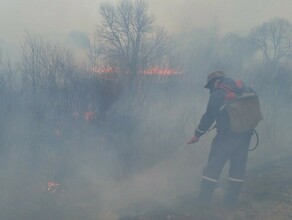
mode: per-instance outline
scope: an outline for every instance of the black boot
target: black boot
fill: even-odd
[[[214,191],[216,186],[217,182],[211,181],[204,179],[202,179],[200,192],[199,197],[199,202],[206,205],[210,204],[212,197]]]
[[[225,204],[229,206],[235,206],[238,202],[239,196],[242,188],[243,182],[241,182],[229,180],[227,192],[226,192],[224,200]]]

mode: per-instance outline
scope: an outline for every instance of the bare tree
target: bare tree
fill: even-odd
[[[270,63],[277,63],[286,59],[290,59],[292,54],[292,24],[284,19],[276,18],[272,20],[264,23],[254,28],[251,32],[251,37],[254,42],[260,49],[263,55],[265,60]]]
[[[279,107],[283,99],[282,94],[284,93],[288,93],[290,85],[283,83],[283,76],[289,76],[287,66],[286,64],[291,61],[292,51],[292,24],[286,20],[278,18],[275,18],[256,27],[251,31],[250,36],[262,54],[265,61],[255,76],[256,86],[263,92],[264,90],[263,101],[263,105],[267,105],[269,106],[266,110],[266,115],[265,120],[267,124],[267,136],[273,144],[277,143],[278,131],[281,130],[277,128],[282,127],[277,118]]]
[[[99,39],[100,51],[102,55],[102,61],[103,65],[115,68],[120,72],[128,76],[128,85],[131,90],[134,84],[142,70],[148,67],[151,62],[162,60],[165,52],[164,48],[166,40],[166,32],[161,28],[156,28],[154,25],[154,17],[149,14],[147,2],[143,0],[136,0],[132,1],[128,0],[121,0],[116,7],[108,3],[102,4],[100,8],[101,22],[98,28],[97,33]]]
[[[75,78],[76,73],[74,65],[74,60],[71,52],[65,48],[57,44],[45,40],[43,37],[27,33],[22,44],[21,51],[20,71],[22,75],[22,85],[28,102],[32,104],[33,111],[40,115],[47,109],[56,110],[56,108],[60,109],[60,106],[69,105],[69,97],[68,93],[66,98],[64,95],[65,87],[70,87]]]

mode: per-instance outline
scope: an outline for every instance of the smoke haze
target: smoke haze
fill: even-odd
[[[272,18],[277,17],[281,17],[288,20],[292,19],[290,11],[292,4],[290,0],[282,0],[278,1],[272,0],[253,0],[241,1],[225,0],[221,1],[211,0],[202,1],[196,0],[189,0],[179,1],[175,0],[167,1],[161,1],[149,0],[150,11],[155,15],[158,24],[165,27],[170,31],[177,31],[188,30],[199,27],[216,26],[222,35],[230,32],[247,33],[252,27]],[[17,43],[25,31],[28,31],[45,34],[47,36],[58,38],[65,36],[72,31],[77,30],[89,34],[93,33],[98,23],[98,7],[102,0],[85,0],[81,2],[76,0],[71,1],[67,0],[38,1],[36,0],[16,0],[12,1],[6,0],[2,0],[0,10],[2,17],[0,21],[1,32],[1,36],[0,40],[6,44],[13,44]],[[117,2],[113,0],[108,2]]]
[[[46,84],[52,82],[50,77],[44,79],[45,91],[29,88],[34,73],[45,73],[44,77],[49,76],[46,66],[37,64],[35,68],[27,69],[31,64],[24,59],[12,66],[0,57],[0,101],[1,124],[0,137],[1,148],[0,153],[0,219],[10,220],[76,220],[83,219],[118,220],[121,216],[143,214],[160,208],[165,209],[182,206],[184,199],[191,199],[197,196],[202,170],[206,162],[211,142],[215,132],[208,133],[195,145],[190,146],[186,145],[206,108],[209,92],[203,88],[208,72],[218,69],[222,70],[232,77],[242,79],[257,91],[261,100],[265,120],[259,125],[260,147],[250,155],[248,169],[291,153],[291,119],[284,116],[291,114],[291,65],[287,62],[277,69],[277,74],[268,66],[264,66],[258,48],[251,44],[247,36],[252,28],[277,16],[292,21],[291,10],[292,4],[291,0],[225,0],[221,1],[211,0],[174,0],[162,1],[148,0],[150,9],[155,16],[157,24],[164,27],[171,33],[174,44],[175,61],[179,63],[183,73],[172,76],[158,76],[156,80],[148,85],[144,102],[134,114],[125,110],[129,100],[123,93],[114,91],[111,82],[89,77],[75,63],[54,63],[55,59],[50,60],[55,68],[61,86],[52,88]],[[19,48],[19,42],[23,42],[23,33],[28,32],[39,33],[54,41],[64,41],[82,51],[87,45],[87,36],[94,32],[99,21],[98,12],[100,0],[79,0],[2,0],[0,9],[1,19],[0,48],[4,55],[6,51],[28,52]],[[50,189],[49,182],[59,184]],[[59,60],[66,61],[73,56],[69,56]],[[91,110],[94,115],[91,121]],[[19,77],[18,73],[26,73]],[[110,99],[104,100],[104,95]]]

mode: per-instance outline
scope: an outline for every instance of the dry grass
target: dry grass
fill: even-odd
[[[291,171],[292,165],[292,161],[287,157],[280,160],[274,161],[248,173],[245,185],[240,199],[240,203],[235,207],[224,207],[221,202],[222,200],[222,193],[219,189],[214,196],[214,201],[212,205],[208,207],[204,207],[196,204],[195,198],[188,196],[180,200],[184,203],[180,203],[176,209],[160,210],[140,216],[128,217],[121,218],[121,220],[288,220],[292,219],[292,175]]]

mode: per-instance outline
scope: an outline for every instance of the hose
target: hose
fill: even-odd
[[[254,128],[253,130],[253,135],[257,136],[256,137],[256,141],[255,145],[251,148],[249,148],[249,151],[253,151],[254,150],[258,147],[259,141],[259,136],[256,130]]]

